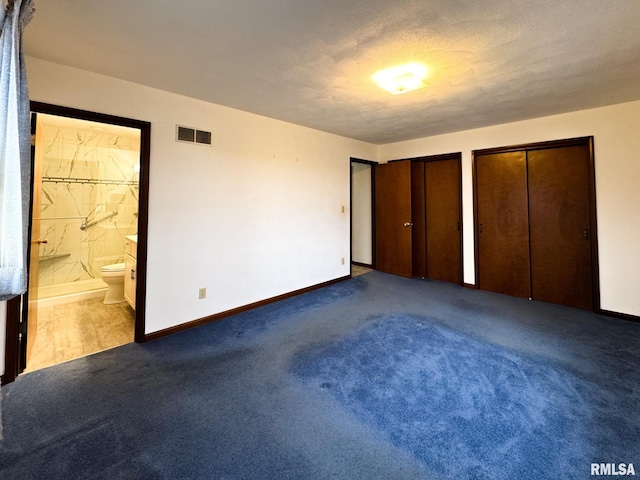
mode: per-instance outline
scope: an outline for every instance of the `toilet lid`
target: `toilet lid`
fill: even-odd
[[[124,271],[125,267],[125,263],[117,263],[115,264],[107,265],[102,267],[100,271],[107,272],[111,272]]]

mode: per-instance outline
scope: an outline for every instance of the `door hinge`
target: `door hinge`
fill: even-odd
[[[30,137],[30,142],[31,146],[35,146],[36,144],[36,136],[35,134],[31,134]]]

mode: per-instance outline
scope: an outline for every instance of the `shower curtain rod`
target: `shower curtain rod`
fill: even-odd
[[[43,221],[60,220],[77,220],[81,219],[86,220],[88,216],[68,216],[66,217],[63,216],[59,217],[42,217],[37,220]]]
[[[56,177],[42,177],[42,182],[53,183],[68,183],[87,184],[120,185],[138,185],[139,182],[135,181],[119,180],[100,179],[78,178]]]

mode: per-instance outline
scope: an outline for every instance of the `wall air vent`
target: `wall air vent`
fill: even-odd
[[[194,128],[184,126],[176,125],[176,141],[180,142],[193,143],[211,146],[212,144],[212,133],[208,131],[199,130]]]

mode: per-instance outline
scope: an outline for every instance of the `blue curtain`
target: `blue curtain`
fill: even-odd
[[[6,300],[26,291],[27,278],[26,261],[29,218],[28,218],[30,195],[30,146],[29,103],[24,62],[21,45],[21,35],[24,28],[31,19],[34,10],[32,0],[10,0],[6,10],[1,14],[0,55],[0,300]]]

